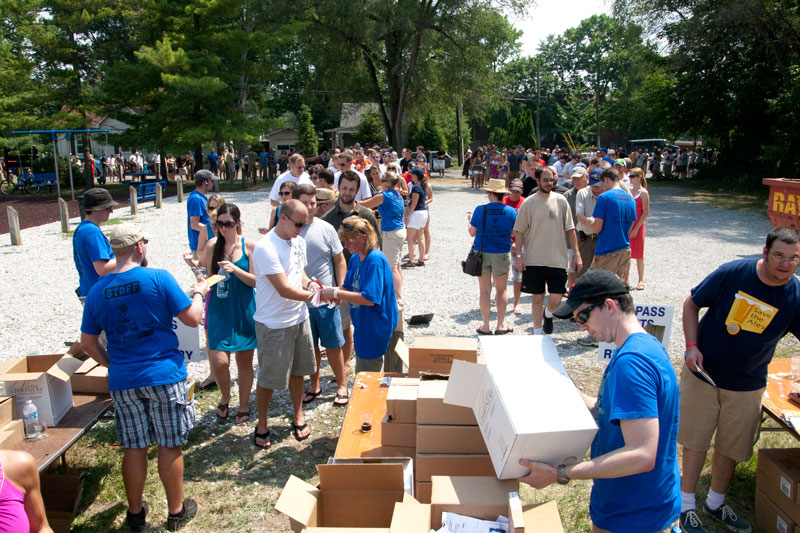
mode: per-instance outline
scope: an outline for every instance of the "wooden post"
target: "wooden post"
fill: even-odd
[[[219,192],[220,180],[219,178],[215,178],[214,180],[213,178],[214,188],[214,192],[220,193]]]
[[[138,209],[137,192],[137,188],[133,187],[134,186],[129,186],[130,200],[130,205],[131,215],[136,215]]]
[[[181,178],[176,178],[177,195],[177,199],[178,203],[183,203],[184,200],[183,195],[183,184],[184,180]]]
[[[58,203],[60,216],[61,226],[62,233],[69,233],[69,210],[67,202],[62,198],[58,198]]]
[[[161,183],[157,182],[155,187],[156,189],[156,195],[154,205],[157,208],[162,208],[162,204],[163,194]]]
[[[11,245],[22,245],[19,220],[19,215],[16,209],[12,206],[8,206],[7,209],[9,224],[9,229],[11,241]]]

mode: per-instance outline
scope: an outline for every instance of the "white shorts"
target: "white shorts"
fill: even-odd
[[[408,221],[406,225],[408,229],[422,229],[426,225],[428,218],[428,210],[426,209],[424,210],[420,210],[414,211],[409,214]]]

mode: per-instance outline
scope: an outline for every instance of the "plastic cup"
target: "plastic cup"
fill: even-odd
[[[371,431],[371,413],[362,413],[360,416],[361,425],[361,429],[362,433],[366,433]]]

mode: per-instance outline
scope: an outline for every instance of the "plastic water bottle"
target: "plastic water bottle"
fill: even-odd
[[[224,275],[224,279],[218,282],[216,286],[216,296],[219,298],[227,298],[229,293],[230,276],[228,272],[224,270],[222,270],[221,274]]]
[[[37,439],[41,432],[41,427],[39,423],[38,410],[32,400],[27,400],[23,408],[23,416],[24,430],[26,438]]]

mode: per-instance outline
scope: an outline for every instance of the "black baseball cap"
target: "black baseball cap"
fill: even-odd
[[[105,209],[119,205],[111,196],[107,190],[102,188],[91,188],[82,195],[84,211],[101,211]]]
[[[630,289],[623,281],[612,272],[600,269],[591,269],[585,273],[571,289],[568,297],[553,313],[557,318],[566,319],[573,317],[573,312],[585,302],[603,297],[611,297],[629,293]]]

